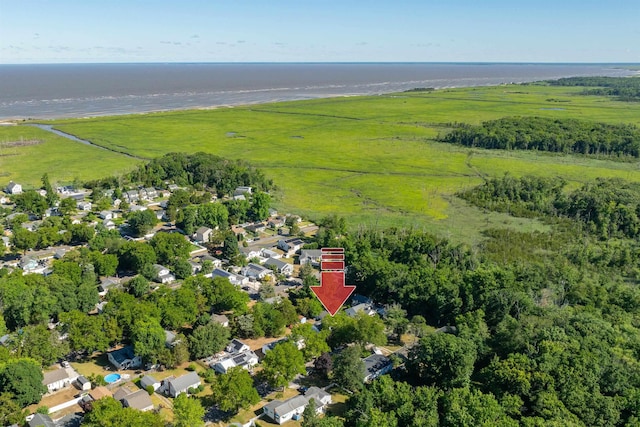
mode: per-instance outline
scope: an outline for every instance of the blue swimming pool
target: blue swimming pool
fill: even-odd
[[[116,373],[112,373],[105,376],[104,379],[108,384],[114,383],[120,380],[121,379],[121,375]]]

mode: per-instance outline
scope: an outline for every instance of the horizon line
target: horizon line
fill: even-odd
[[[109,62],[97,61],[90,61],[86,62],[30,62],[0,63],[0,66],[33,65],[208,65],[268,65],[272,64],[293,65],[314,65],[331,64],[338,65],[342,64],[347,65],[394,65],[405,64],[410,65],[431,64],[435,65],[442,64],[477,65],[640,65],[640,62],[563,62],[541,61],[113,61]]]

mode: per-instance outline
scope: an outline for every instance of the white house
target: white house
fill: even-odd
[[[234,191],[233,195],[236,196],[248,194],[252,194],[252,187],[248,186],[238,186]]]
[[[264,265],[268,267],[274,267],[276,272],[288,276],[293,273],[293,265],[285,262],[278,259],[272,258],[268,258]]]
[[[225,278],[229,280],[232,285],[239,286],[245,285],[249,283],[249,279],[246,277],[241,275],[228,272],[219,268],[217,268],[212,271],[211,276],[212,278],[219,277]]]
[[[104,220],[111,220],[115,218],[115,216],[114,212],[106,210],[104,210],[99,213],[99,217]]]
[[[357,314],[362,312],[369,316],[373,316],[377,314],[376,310],[374,308],[371,304],[364,303],[360,303],[349,308],[345,310],[345,314],[351,317],[356,317]]]
[[[332,402],[330,394],[323,390],[316,387],[310,387],[304,395],[295,396],[285,401],[274,400],[263,407],[263,413],[277,423],[282,424],[292,419],[299,419],[311,399],[314,399],[316,406],[316,411],[320,413],[324,412],[325,407]]]
[[[312,250],[302,250],[299,259],[300,265],[304,264],[309,263],[313,266],[319,266],[320,264],[322,250],[318,249],[314,249]]]
[[[201,383],[200,378],[196,372],[194,371],[177,378],[167,380],[164,389],[167,394],[172,397],[176,397],[182,393],[187,393],[190,388],[197,388]]]
[[[71,368],[63,368],[48,372],[43,373],[43,385],[47,387],[48,392],[53,392],[61,389],[66,387],[70,385],[78,378],[78,374]]]
[[[164,284],[174,282],[176,277],[171,274],[169,269],[159,264],[154,264],[153,267],[156,273],[155,281]]]
[[[229,320],[227,316],[223,314],[212,314],[211,317],[211,321],[214,322],[221,324],[224,328],[229,326]]]
[[[300,250],[304,246],[304,242],[299,238],[290,238],[292,239],[282,240],[278,240],[278,248],[286,252],[288,257],[292,256]]]
[[[16,183],[12,181],[10,181],[6,188],[6,193],[14,195],[21,194],[23,191],[21,184]]]
[[[83,211],[91,211],[92,207],[92,203],[91,202],[81,201],[77,203],[77,209]]]
[[[271,274],[273,272],[271,270],[260,265],[259,264],[249,263],[247,266],[242,268],[242,274],[247,277],[257,280],[260,280]]]
[[[231,368],[240,366],[241,367],[248,370],[258,364],[259,360],[257,355],[252,350],[246,350],[238,353],[229,354],[215,363],[214,363],[209,366],[217,372],[223,374],[227,372]]]
[[[213,231],[211,228],[206,227],[202,226],[204,227],[199,227],[196,231],[194,235],[194,239],[198,242],[205,243],[210,242]]]
[[[136,368],[142,365],[142,360],[140,356],[136,356],[133,351],[133,347],[127,346],[117,350],[115,350],[108,353],[107,354],[109,362],[119,370],[123,370],[127,369]]]
[[[264,248],[260,251],[260,255],[264,258],[271,258],[278,259],[282,257],[282,255],[274,250],[266,248]]]

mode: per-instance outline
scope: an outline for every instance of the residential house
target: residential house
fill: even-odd
[[[147,188],[142,189],[139,191],[144,192],[144,193],[147,200],[152,200],[158,197],[158,193],[156,189],[151,187],[149,187]]]
[[[299,238],[293,238],[285,240],[278,240],[278,248],[286,252],[287,257],[291,257],[296,253],[301,250],[305,243]]]
[[[248,194],[252,194],[252,187],[248,186],[238,186],[234,191],[233,196],[243,195]]]
[[[181,342],[178,338],[177,340],[176,334],[173,332],[168,330],[164,330],[165,336],[165,345],[167,348],[171,348]]]
[[[264,258],[271,258],[278,259],[282,257],[282,255],[278,252],[272,249],[263,248],[260,253],[260,255]]]
[[[98,286],[99,295],[102,297],[106,296],[106,295],[110,289],[116,289],[120,287],[120,279],[115,277],[104,277],[100,279],[100,283]]]
[[[277,228],[281,227],[285,225],[285,218],[283,217],[277,216],[279,217],[273,217],[268,220],[268,226],[272,228]]]
[[[123,196],[124,200],[131,204],[132,203],[137,202],[140,198],[138,191],[134,190],[131,190],[124,192]]]
[[[244,227],[246,231],[251,232],[249,233],[257,234],[266,230],[266,225],[262,222],[255,222],[255,223],[248,225]]]
[[[322,251],[319,249],[306,250],[302,249],[300,254],[299,261],[300,265],[310,263],[312,266],[317,267],[320,265]]]
[[[159,264],[153,264],[153,268],[156,274],[154,280],[157,282],[164,284],[171,283],[175,280],[175,275],[171,274],[169,269]]]
[[[99,217],[104,220],[111,220],[115,218],[115,213],[111,211],[107,210],[104,210],[99,213]]]
[[[202,264],[205,261],[210,261],[212,264],[214,268],[218,268],[222,266],[222,262],[221,260],[210,255],[206,254],[207,255],[204,255],[199,258],[199,262]]]
[[[379,354],[373,354],[363,359],[364,364],[364,368],[363,377],[364,382],[370,382],[382,375],[383,375],[389,372],[393,369],[393,365],[391,359],[383,355]]]
[[[310,387],[304,395],[298,395],[284,401],[274,400],[263,407],[263,413],[278,424],[282,424],[292,419],[296,420],[300,418],[310,400],[313,399],[316,406],[317,413],[321,413],[325,411],[326,406],[332,402],[331,395],[325,391],[317,387]]]
[[[43,219],[44,218],[55,216],[63,216],[57,207],[52,207],[46,209],[43,215]]]
[[[245,234],[246,236],[246,231],[244,228],[237,225],[232,225],[231,228],[232,232],[239,238],[244,238]]]
[[[212,322],[215,322],[220,324],[224,327],[228,327],[229,325],[229,320],[227,316],[223,314],[212,314],[210,318]]]
[[[10,237],[6,236],[1,236],[2,245],[6,248],[10,248],[11,244],[10,243]]]
[[[53,392],[61,389],[66,387],[70,385],[78,378],[78,374],[71,368],[64,368],[44,373],[42,382],[44,386],[48,388],[48,392]]]
[[[141,411],[149,411],[154,409],[150,396],[146,390],[139,390],[124,397],[121,401],[124,407],[129,407]]]
[[[92,207],[92,203],[87,201],[82,201],[77,203],[77,209],[81,211],[91,211]]]
[[[12,181],[10,181],[6,188],[6,192],[9,194],[14,195],[21,194],[23,191],[21,184],[16,183]]]
[[[152,386],[154,391],[158,390],[159,389],[161,385],[160,381],[159,381],[152,376],[150,375],[144,375],[140,380],[140,387],[146,391],[147,387]]]
[[[277,210],[273,208],[269,208],[268,211],[270,217],[274,217],[278,215],[278,211]]]
[[[258,356],[251,350],[245,350],[239,353],[230,353],[215,363],[210,365],[215,371],[222,374],[226,373],[229,369],[240,366],[245,369],[250,370],[254,366],[258,364],[259,360]]]
[[[104,220],[102,223],[103,227],[107,229],[108,230],[114,230],[116,227],[116,225],[114,221],[110,220]]]
[[[28,427],[56,427],[56,425],[49,415],[39,413],[35,413],[32,418],[28,422]]]
[[[259,249],[257,249],[246,247],[241,247],[239,250],[247,260],[249,260],[253,258],[260,258],[261,252]]]
[[[282,274],[289,276],[293,273],[293,265],[280,260],[281,259],[269,258],[264,263],[265,266],[274,268],[277,273]]]
[[[182,393],[187,393],[190,388],[197,388],[201,383],[200,378],[196,372],[190,372],[180,377],[166,381],[166,384],[164,389],[166,393],[170,396],[175,398]]]
[[[220,277],[225,278],[229,280],[232,285],[239,286],[245,285],[250,281],[247,277],[237,274],[228,272],[219,268],[215,268],[212,272],[211,278]]]
[[[129,207],[129,211],[131,212],[135,212],[146,211],[148,208],[146,206],[134,204],[131,204]]]
[[[249,346],[243,342],[235,338],[230,342],[225,349],[227,353],[234,354],[238,354],[245,351],[250,350]]]
[[[107,353],[108,358],[109,362],[119,370],[123,370],[135,368],[142,366],[142,361],[141,357],[134,354],[132,346],[127,346],[117,350],[115,350]]]
[[[345,310],[346,314],[351,317],[355,317],[359,313],[364,313],[370,316],[374,316],[377,312],[371,304],[364,303],[360,303]]]
[[[211,239],[211,238],[213,231],[211,228],[205,227],[204,226],[198,228],[195,233],[194,238],[197,242],[204,243],[208,243]]]
[[[271,270],[262,266],[258,264],[253,263],[249,263],[247,266],[242,268],[242,274],[245,276],[255,280],[260,280],[271,274],[272,272]]]
[[[269,343],[263,345],[261,349],[263,354],[265,354],[269,351],[273,350],[274,347],[289,340],[289,339],[290,338],[287,337],[283,338],[277,339]],[[299,350],[303,349],[305,347],[305,343],[303,338],[302,338],[295,342],[296,346]]]

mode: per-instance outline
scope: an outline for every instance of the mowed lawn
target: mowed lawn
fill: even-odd
[[[533,220],[516,220],[505,215],[490,214],[468,206],[453,196],[456,191],[478,185],[484,176],[494,176],[509,172],[515,175],[530,174],[565,177],[573,187],[598,177],[618,177],[639,181],[638,164],[529,152],[510,152],[464,148],[436,142],[437,136],[449,129],[452,123],[474,123],[513,115],[585,119],[615,123],[640,123],[640,103],[622,103],[599,97],[587,97],[576,95],[582,89],[533,85],[505,85],[498,86],[405,93],[366,97],[348,97],[225,108],[60,121],[54,122],[57,128],[106,147],[150,159],[168,152],[207,152],[234,159],[244,159],[265,170],[277,185],[276,206],[282,211],[299,213],[315,218],[334,213],[347,217],[351,225],[410,226],[426,229],[457,240],[476,241],[481,230],[488,227],[513,227],[521,229],[544,229],[543,225]],[[106,175],[121,169],[100,164],[93,169]],[[29,182],[37,181],[42,174],[36,165]]]

